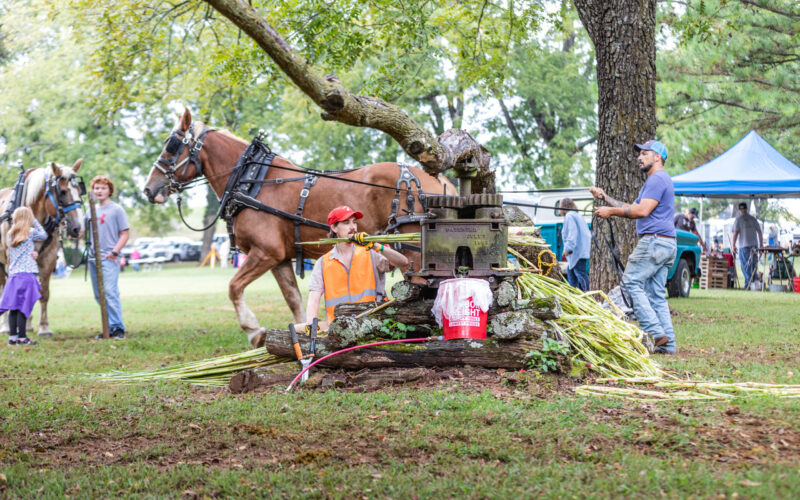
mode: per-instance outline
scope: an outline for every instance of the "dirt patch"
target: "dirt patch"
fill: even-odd
[[[502,369],[488,369],[476,367],[449,367],[445,368],[379,369],[366,369],[354,372],[339,370],[320,370],[313,374],[302,387],[303,391],[322,392],[333,389],[345,392],[372,392],[380,390],[387,391],[398,389],[455,389],[462,393],[471,394],[488,391],[497,397],[510,397],[521,392],[543,397],[560,393],[570,392],[573,387],[581,384],[582,380],[560,375],[545,375],[530,371],[509,371]],[[284,390],[293,377],[283,374],[255,375],[241,378],[248,382],[247,391],[235,390],[242,386],[231,387],[234,392],[268,392]]]
[[[645,454],[664,453],[681,456],[688,459],[737,465],[787,463],[800,463],[800,431],[779,420],[743,414],[737,406],[731,406],[720,412],[715,421],[691,425],[676,417],[681,415],[693,415],[697,409],[682,407],[677,408],[679,415],[666,415],[654,405],[643,404],[633,408],[604,408],[592,416],[593,421],[631,426],[640,429],[629,441],[632,446]]]
[[[309,433],[267,424],[239,424],[227,426],[182,420],[175,421],[174,426],[154,428],[141,427],[148,415],[109,418],[105,408],[94,409],[92,419],[100,423],[96,430],[76,425],[40,432],[0,436],[0,448],[9,452],[0,455],[0,464],[27,462],[33,467],[62,468],[143,463],[159,468],[171,468],[181,464],[198,465],[225,469],[236,468],[250,469],[276,467],[288,468],[337,463],[351,466],[397,462],[427,464],[438,451],[434,443],[429,447],[412,446],[397,426],[353,424],[352,428],[334,428],[322,433]],[[499,398],[517,399],[544,398],[569,390],[577,383],[567,377],[544,376],[535,372],[513,372],[466,367],[460,368],[404,370],[403,384],[395,384],[396,370],[363,370],[358,372],[322,371],[316,374],[318,385],[304,387],[302,391],[323,391],[362,392],[380,390],[390,392],[411,389],[437,389],[469,394],[489,392]],[[233,397],[225,391],[199,391],[186,399],[165,397],[150,403],[159,412],[187,404]],[[271,387],[259,387],[257,391],[284,391],[287,383],[285,378]],[[364,416],[366,422],[380,421],[385,415]],[[485,425],[492,425],[492,415],[481,416]],[[382,381],[377,385],[370,385],[376,380]]]

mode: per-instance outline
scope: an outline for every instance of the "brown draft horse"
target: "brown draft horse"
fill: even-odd
[[[42,252],[43,242],[36,242],[35,248],[39,253],[37,261],[39,269],[39,279],[41,287],[39,336],[54,336],[50,327],[47,312],[50,278],[56,264],[58,252],[58,234],[61,224],[65,224],[67,235],[72,238],[79,238],[83,232],[83,214],[77,175],[83,160],[79,159],[70,167],[51,162],[47,167],[32,169],[25,178],[25,185],[20,206],[29,206],[38,221],[44,225],[48,216],[59,221],[59,225],[53,232],[52,240]],[[5,284],[7,277],[5,269],[8,264],[7,257],[7,233],[10,227],[10,221],[4,221],[0,227],[0,292]],[[5,188],[0,191],[0,214],[5,213],[14,188]],[[8,315],[3,314],[0,320],[0,331],[8,332]],[[28,317],[27,330],[32,330],[32,317]]]
[[[304,308],[291,263],[294,256],[294,228],[292,220],[245,207],[234,219],[233,229],[237,245],[249,257],[229,283],[229,297],[234,306],[239,323],[253,345],[257,344],[264,330],[243,298],[244,288],[271,269],[296,322],[305,322]],[[189,151],[194,150],[202,171],[217,196],[221,198],[233,168],[248,145],[246,141],[227,132],[207,128],[200,122],[192,123],[191,113],[186,109],[167,143],[177,137],[185,144],[183,151],[169,153],[166,146],[149,175],[143,191],[151,203],[164,203],[170,194],[176,192],[175,186],[200,176],[197,166],[189,160]],[[379,163],[336,174],[337,179],[321,176],[310,190],[302,216],[315,221],[326,221],[328,212],[337,206],[348,205],[365,214],[359,222],[359,229],[374,235],[387,227],[400,169],[397,163]],[[292,213],[296,211],[304,183],[295,181],[278,184],[264,184],[257,199],[267,205]],[[455,186],[442,176],[438,180],[420,169],[411,167],[411,171],[419,179],[423,192],[431,194],[456,194]],[[304,225],[300,229],[300,241],[313,241],[328,236],[325,230]],[[269,168],[267,179],[298,177],[298,171]],[[319,258],[331,247],[308,245],[305,249],[305,257]],[[299,168],[286,159],[276,156],[272,163],[275,167]],[[343,181],[337,178],[356,180],[383,186],[391,186],[391,190]],[[401,190],[399,215],[407,208],[405,191]],[[419,225],[411,224],[398,230],[408,232],[419,231]],[[418,213],[422,209],[414,189],[415,207]],[[205,134],[202,142],[196,140]]]

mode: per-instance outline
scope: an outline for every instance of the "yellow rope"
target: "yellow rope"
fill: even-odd
[[[549,276],[552,269],[557,263],[557,257],[551,250],[547,249],[543,249],[538,255],[537,259],[538,261],[538,265],[537,267],[541,270],[543,275]],[[544,262],[541,257],[547,253],[551,258],[551,262]]]

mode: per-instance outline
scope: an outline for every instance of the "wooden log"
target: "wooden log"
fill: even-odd
[[[520,338],[540,338],[542,334],[547,330],[543,322],[524,311],[510,311],[495,315],[490,321],[493,337],[499,340],[512,340]]]
[[[470,339],[397,344],[359,349],[333,357],[319,364],[323,367],[350,369],[394,367],[434,367],[467,365],[489,368],[520,369],[524,367],[527,352],[541,349],[541,340],[537,338],[505,342],[489,338],[485,340],[474,340]],[[265,346],[270,353],[278,356],[293,358],[294,353],[289,332],[282,330],[267,330],[265,337]],[[327,338],[322,337],[317,339],[317,356],[320,357],[335,351]],[[308,352],[309,342],[307,336],[301,336],[300,342],[303,353]]]
[[[392,287],[391,292],[392,297],[399,302],[409,302],[418,298],[424,286],[405,280],[395,283]]]
[[[435,319],[431,312],[434,300],[430,299],[425,299],[421,300],[415,300],[408,302],[398,302],[369,316],[380,321],[387,318],[391,319],[397,322],[409,325],[414,325],[435,324]],[[335,307],[335,317],[350,315],[354,316],[372,308],[376,307],[376,303],[369,303],[369,307],[364,307],[363,303],[359,304],[341,304]]]
[[[232,377],[229,383],[229,388],[232,393],[240,393],[249,392],[258,387],[263,387],[275,385],[288,385],[300,369],[299,363],[293,363],[298,368],[295,370],[276,370],[274,366],[270,366],[244,370],[238,373]]]
[[[341,348],[355,345],[365,343],[380,333],[380,329],[382,325],[381,321],[371,317],[356,318],[355,316],[337,316],[329,327],[327,340],[332,348]]]
[[[513,304],[514,301],[517,297],[517,291],[513,280],[503,280],[498,286],[494,294],[494,305],[498,307],[507,307]]]

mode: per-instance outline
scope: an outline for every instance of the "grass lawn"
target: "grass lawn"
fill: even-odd
[[[278,390],[244,395],[174,383],[109,386],[79,378],[79,373],[148,368],[241,351],[248,347],[227,298],[227,282],[233,270],[167,266],[159,273],[122,273],[121,286],[128,338],[122,341],[90,341],[99,331],[99,310],[81,273],[52,283],[51,324],[57,336],[30,348],[0,348],[0,497],[255,497],[414,498],[649,497],[800,498],[800,401],[755,398],[727,403],[677,403],[645,404],[577,397],[553,378],[530,374],[515,385],[465,385],[454,379],[426,389],[395,388],[366,394],[333,390],[287,394]],[[725,380],[800,383],[800,295],[692,290],[691,298],[672,300],[680,354],[659,359],[667,368],[692,376]],[[246,299],[265,327],[284,327],[291,318],[271,275],[250,286]]]

